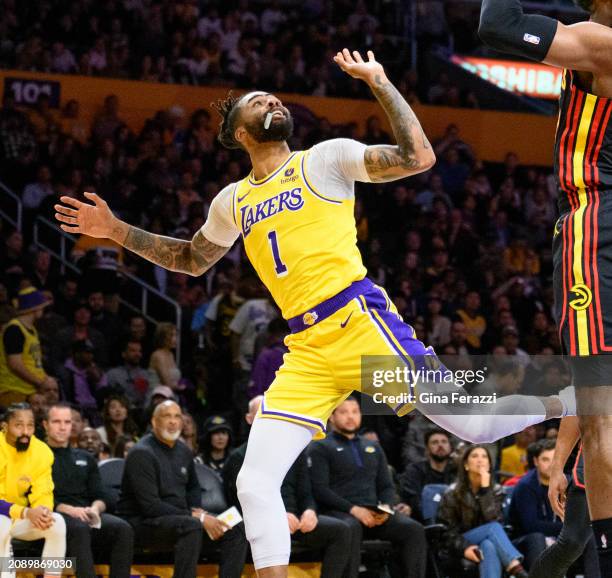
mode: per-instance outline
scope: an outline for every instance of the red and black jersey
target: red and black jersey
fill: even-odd
[[[612,99],[596,96],[579,87],[577,74],[573,71],[565,70],[562,79],[559,116],[556,134],[555,149],[555,174],[559,189],[560,211],[578,210],[586,204],[600,202],[602,195],[612,190],[612,123],[610,119],[612,111]]]
[[[573,358],[612,352],[612,274],[612,99],[593,95],[580,87],[577,73],[567,70],[563,73],[559,116],[555,146],[555,175],[558,183],[560,216],[555,226],[553,246],[555,305],[555,315],[564,352]],[[609,378],[593,364],[587,364],[577,385],[584,381],[590,385],[609,382]]]

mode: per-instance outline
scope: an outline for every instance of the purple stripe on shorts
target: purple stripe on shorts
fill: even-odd
[[[326,427],[320,421],[312,419],[307,418],[293,414],[277,411],[267,410],[264,405],[264,401],[262,399],[261,410],[262,415],[272,415],[276,416],[289,418],[301,421],[312,424],[319,428],[321,428],[324,433],[326,432]]]

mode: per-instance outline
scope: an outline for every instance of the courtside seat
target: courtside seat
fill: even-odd
[[[98,466],[103,486],[106,496],[107,513],[115,513],[119,498],[124,468],[125,464],[125,460],[121,458],[111,458],[106,460],[101,461]]]

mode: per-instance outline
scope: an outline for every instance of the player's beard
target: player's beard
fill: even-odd
[[[28,436],[22,436],[16,440],[15,447],[17,452],[23,452],[27,451],[30,445],[31,438]]]
[[[288,140],[293,134],[293,120],[288,110],[283,111],[286,115],[282,120],[274,117],[268,129],[265,129],[265,120],[268,113],[265,113],[262,118],[249,122],[244,125],[251,137],[258,143],[275,142],[283,142]]]

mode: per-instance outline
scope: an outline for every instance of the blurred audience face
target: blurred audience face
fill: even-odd
[[[97,458],[102,446],[102,442],[100,434],[93,428],[88,427],[83,429],[78,438],[78,446],[79,448],[89,452]]]
[[[19,452],[27,451],[29,447],[31,439],[35,431],[35,423],[33,411],[29,410],[17,410],[5,423],[5,435],[7,443],[13,447]]]
[[[135,367],[139,365],[142,359],[142,346],[140,342],[131,341],[127,344],[125,349],[123,353],[122,352],[122,357],[126,365],[130,366]]]
[[[78,442],[78,438],[85,427],[85,423],[81,414],[77,409],[71,409],[71,418],[72,428],[71,439]]]
[[[47,418],[44,422],[45,431],[50,444],[57,447],[66,447],[70,440],[72,429],[72,412],[70,408],[64,407],[53,407],[49,410]]]
[[[130,321],[129,330],[131,338],[139,341],[145,338],[146,334],[146,323],[143,317],[133,317]]]
[[[66,280],[61,287],[61,292],[67,301],[73,300],[77,296],[78,286],[77,282],[73,280]]]
[[[485,466],[487,471],[490,471],[491,466],[488,454],[484,448],[476,447],[469,452],[469,454],[464,462],[464,466],[468,473],[479,474]]]
[[[59,391],[59,387],[57,383],[51,382],[47,382],[39,386],[38,390],[40,394],[44,396],[46,400],[48,406],[52,405],[58,402],[60,398]]]
[[[514,435],[515,443],[518,447],[526,448],[532,442],[536,441],[536,428],[532,426],[529,426],[522,431]]]
[[[228,447],[229,439],[229,433],[225,430],[221,430],[213,433],[212,432],[210,442],[213,450],[224,450]]]
[[[550,475],[555,452],[555,448],[550,450],[545,450],[540,453],[539,457],[534,457],[533,459],[535,467],[537,470],[540,481],[546,485],[550,479]]]
[[[40,393],[35,393],[30,395],[27,399],[37,420],[44,416],[48,405],[46,397]]]
[[[471,291],[466,294],[465,300],[465,309],[471,312],[475,312],[479,309],[481,300],[480,301],[480,296],[476,291]]]
[[[173,445],[180,438],[183,422],[181,408],[174,401],[164,401],[157,406],[154,411],[152,421],[152,430],[157,439],[169,445]]]
[[[88,368],[93,364],[94,360],[94,355],[92,351],[86,350],[81,350],[83,351],[78,351],[73,354],[73,360],[76,367],[81,368]]]
[[[427,445],[427,453],[435,462],[442,462],[449,459],[452,450],[450,441],[447,435],[441,433],[437,433],[430,436]]]
[[[90,322],[91,318],[91,313],[88,307],[80,306],[75,311],[74,315],[74,319],[75,325],[80,326],[88,326]]]
[[[5,242],[6,247],[9,253],[16,254],[21,254],[23,247],[23,237],[19,231],[13,231],[7,238]]]
[[[453,343],[457,345],[463,345],[466,341],[466,329],[465,325],[461,322],[454,322],[451,327],[451,339]]]
[[[88,299],[88,303],[91,310],[95,315],[103,311],[104,307],[104,296],[102,292],[94,292],[89,295]]]
[[[127,419],[128,415],[128,410],[124,404],[118,399],[114,399],[109,402],[107,411],[111,422],[118,423],[123,422]]]
[[[361,426],[361,413],[359,403],[355,400],[346,400],[335,409],[330,418],[332,424],[335,431],[344,435],[349,435],[357,433]]]
[[[195,422],[190,414],[184,412],[183,417],[183,424],[181,434],[182,439],[193,449],[193,442],[196,441],[197,433]]]

